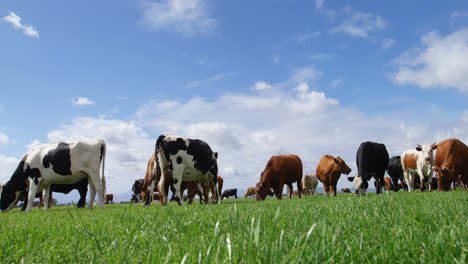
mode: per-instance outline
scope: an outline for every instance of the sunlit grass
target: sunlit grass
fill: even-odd
[[[336,197],[318,196],[279,201],[271,198],[259,203],[252,199],[225,200],[219,205],[202,205],[198,204],[179,206],[173,203],[163,208],[154,204],[146,208],[139,204],[109,205],[103,210],[95,209],[91,211],[69,207],[54,207],[46,212],[35,208],[29,213],[22,213],[17,209],[0,215],[0,263],[14,262],[37,263],[51,262],[80,263],[96,262],[101,263],[179,263],[183,260],[187,263],[322,263],[326,262],[341,263],[385,262],[412,263],[468,263],[468,191],[455,192],[391,193],[380,195],[370,194],[364,198],[341,194]]]

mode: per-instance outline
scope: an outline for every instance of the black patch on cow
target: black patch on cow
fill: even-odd
[[[39,179],[41,176],[41,174],[38,168],[31,168],[28,164],[25,170],[25,174],[30,178],[33,179],[35,184],[38,185],[39,183]]]
[[[212,168],[213,164],[213,153],[209,145],[203,141],[196,139],[189,139],[189,147],[187,148],[187,152],[188,154],[193,156],[194,162],[194,168],[204,173],[206,173]]]
[[[182,161],[182,157],[178,156],[180,157],[177,157],[176,162],[177,160],[177,164],[181,164],[183,160]]]
[[[21,161],[9,180],[3,185],[2,192],[0,195],[0,210],[4,210],[8,208],[8,207],[16,198],[15,191],[20,191],[27,192],[27,176],[24,170],[25,161]]]
[[[101,162],[103,157],[104,151],[104,144],[102,144],[100,150],[100,160]]]
[[[177,184],[178,183],[178,179],[176,177],[174,180],[174,184]]]
[[[68,144],[64,143],[60,143],[56,148],[49,151],[44,157],[42,161],[44,167],[47,168],[52,164],[52,168],[54,172],[60,175],[71,175],[71,163],[70,148]]]

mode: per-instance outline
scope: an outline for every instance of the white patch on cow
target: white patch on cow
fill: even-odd
[[[364,182],[362,178],[359,174],[356,174],[355,178],[354,176],[353,184],[355,188],[357,196],[365,196],[366,194],[366,189],[364,185]]]
[[[435,144],[423,144],[414,149],[407,150],[401,155],[402,165],[403,172],[405,181],[408,187],[408,191],[410,192],[414,190],[413,180],[415,174],[418,174],[421,182],[421,186],[423,185],[426,178],[428,179],[429,189],[432,190],[431,184],[432,182],[433,168],[434,164],[433,151],[438,146]],[[407,155],[416,155],[416,168],[408,168],[404,161]]]

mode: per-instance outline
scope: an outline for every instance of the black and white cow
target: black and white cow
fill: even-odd
[[[388,153],[384,144],[366,141],[366,142],[361,143],[358,149],[356,157],[356,161],[358,170],[358,174],[354,177],[348,177],[349,181],[353,182],[357,195],[365,195],[368,185],[368,181],[373,177],[377,184],[377,194],[382,194],[382,188],[384,185],[384,178],[385,172],[388,166],[389,161],[389,157]]]
[[[136,179],[132,187],[132,192],[133,192],[131,200],[132,202],[137,203],[141,202],[142,198],[142,188],[144,180],[145,179],[138,179],[137,181]]]
[[[67,194],[76,189],[79,193],[80,195],[80,199],[77,204],[77,207],[80,208],[84,207],[86,202],[86,196],[88,189],[88,178],[83,178],[83,179],[73,184],[52,184],[50,188],[50,196],[52,192],[57,192]],[[24,211],[26,208],[28,203],[28,199],[25,199],[22,209]],[[40,198],[43,194],[39,192],[38,194],[37,192],[36,198]],[[27,197],[27,192],[26,195]]]
[[[43,191],[46,211],[48,206],[51,184],[73,184],[87,177],[90,190],[90,201],[88,204],[88,209],[92,209],[94,199],[97,191],[99,202],[99,207],[104,208],[105,179],[104,174],[106,146],[104,140],[87,139],[74,142],[64,142],[44,144],[31,150],[24,155],[20,163],[8,182],[0,187],[0,208],[3,213],[15,207],[20,195],[28,190],[28,204],[25,211],[29,212],[37,192]],[[102,180],[100,176],[101,159],[102,161]]]
[[[393,186],[393,190],[396,192],[400,189],[398,185],[398,181],[400,181],[403,186],[404,181],[403,174],[403,172],[401,162],[401,156],[393,156],[389,161],[387,168],[387,172],[390,177],[392,180]]]
[[[163,134],[157,139],[155,149],[155,154],[157,158],[161,173],[156,178],[160,177],[158,184],[159,191],[163,200],[162,204],[166,205],[168,201],[168,186],[171,185],[174,189],[173,199],[181,205],[182,201],[180,196],[180,192],[182,181],[197,181],[200,193],[203,193],[203,183],[206,184],[214,183],[217,187],[217,153],[213,152],[209,145],[202,140],[183,138],[175,135]],[[152,182],[149,187],[150,193],[154,191],[155,182]]]

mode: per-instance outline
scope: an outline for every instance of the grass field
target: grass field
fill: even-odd
[[[390,263],[468,263],[468,191],[454,192],[390,193],[379,196],[372,194],[360,199],[353,194],[340,194],[336,197],[318,196],[279,201],[271,198],[259,203],[252,199],[225,200],[219,205],[189,205],[179,206],[172,202],[167,208],[154,204],[145,208],[139,204],[108,205],[104,210],[95,209],[91,211],[69,207],[54,207],[46,212],[35,208],[29,213],[22,213],[18,209],[0,215],[0,263],[62,263],[239,263]]]

